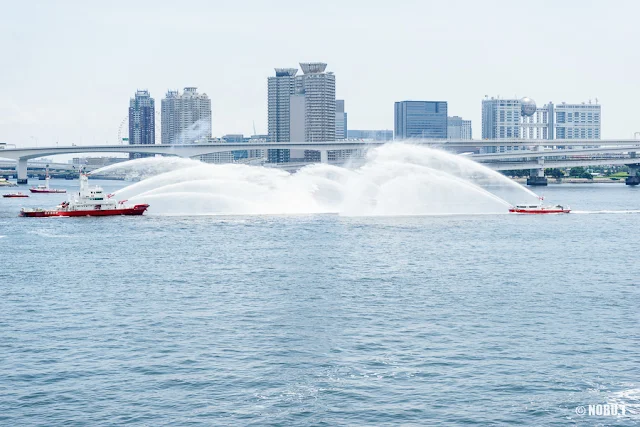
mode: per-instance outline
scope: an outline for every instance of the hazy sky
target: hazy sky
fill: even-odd
[[[484,95],[508,97],[530,96],[540,105],[547,102],[580,102],[598,98],[602,106],[602,137],[630,138],[640,127],[638,101],[640,97],[640,1],[539,0],[535,1],[408,0],[232,1],[17,1],[0,0],[0,141],[25,146],[63,144],[117,143],[118,127],[127,114],[129,99],[137,89],[149,89],[158,109],[166,90],[194,86],[212,98],[214,137],[229,133],[251,134],[253,120],[259,134],[267,132],[267,79],[276,67],[297,67],[299,62],[323,60],[336,75],[337,97],[345,99],[351,129],[393,129],[393,101],[406,100],[448,100],[449,113],[472,120],[474,138],[481,135],[481,101]]]

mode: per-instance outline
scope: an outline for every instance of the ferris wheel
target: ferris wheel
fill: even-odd
[[[128,134],[129,130],[129,118],[127,114],[122,120],[120,124],[118,129],[117,144],[128,144],[129,142]],[[155,115],[154,125],[155,141],[156,144],[160,143],[161,135],[161,112],[156,110]]]
[[[119,127],[118,130],[118,135],[117,144],[121,144],[128,143],[129,138],[128,137],[128,130],[129,126],[128,121],[128,114],[121,122]],[[123,131],[125,131],[126,129],[126,137],[123,137]]]

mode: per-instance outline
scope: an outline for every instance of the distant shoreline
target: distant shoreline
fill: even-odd
[[[618,180],[612,180],[609,178],[595,178],[591,180],[584,178],[562,178],[559,182],[556,178],[547,177],[548,185],[576,184],[625,184],[625,179],[621,178]],[[521,184],[526,184],[527,178],[511,178],[515,181]]]

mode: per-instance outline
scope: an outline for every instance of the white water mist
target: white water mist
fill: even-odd
[[[124,172],[152,176],[118,191],[118,197],[133,202],[150,204],[149,214],[202,215],[285,214],[331,213],[349,216],[460,214],[505,213],[510,204],[529,202],[538,198],[534,193],[497,172],[464,157],[421,146],[399,143],[393,143],[369,150],[365,163],[356,169],[323,164],[310,165],[292,174],[278,169],[235,164],[213,165],[191,160],[170,158],[148,158],[126,162],[104,168],[96,172]]]

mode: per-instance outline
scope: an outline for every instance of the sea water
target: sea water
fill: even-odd
[[[488,209],[481,215],[469,213],[429,215],[421,206],[398,215],[381,210],[369,215],[329,209],[285,214],[220,214],[220,207],[243,205],[211,203],[191,215],[178,209],[152,209],[142,217],[75,218],[18,218],[20,206],[54,207],[65,195],[33,195],[28,199],[0,199],[0,425],[358,425],[640,425],[640,341],[637,243],[640,238],[640,190],[619,184],[549,186],[541,191],[547,200],[570,205],[578,214],[538,216],[508,215],[492,197],[473,199]],[[607,404],[625,405],[625,416],[581,415],[579,408]],[[108,192],[124,196],[131,182],[98,181]],[[328,192],[313,206],[346,206],[343,198],[327,202]],[[384,198],[369,186],[374,203],[355,206],[375,209]],[[52,187],[77,189],[73,181],[52,180]],[[159,201],[176,191],[154,193]]]

